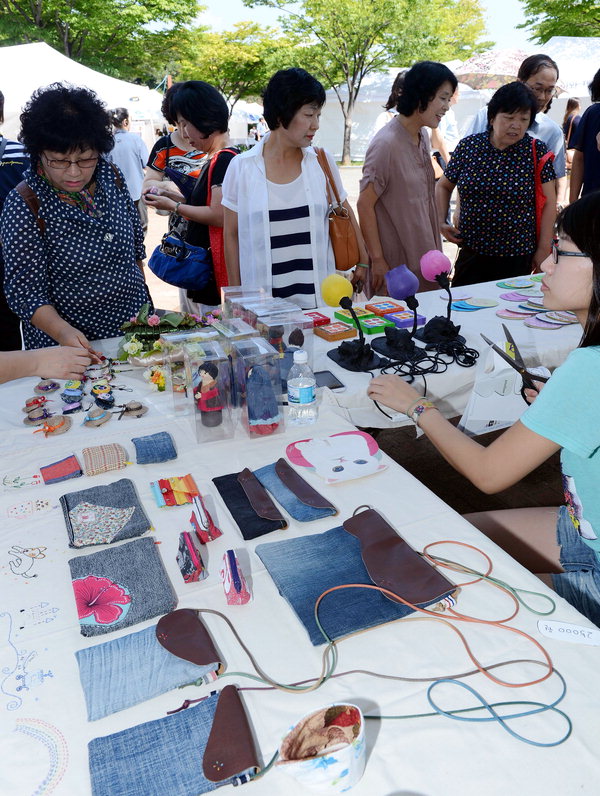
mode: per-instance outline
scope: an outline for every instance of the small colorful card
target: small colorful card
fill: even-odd
[[[372,317],[359,320],[360,326],[365,335],[383,334],[386,327],[394,326],[393,322],[389,321],[383,317]]]
[[[339,309],[334,312],[334,317],[341,321],[346,322],[350,324],[355,325],[351,312],[347,309]],[[373,317],[373,313],[361,307],[355,307],[354,311],[359,321],[366,318]]]
[[[330,323],[330,318],[327,316],[317,311],[304,311],[304,314],[313,321],[314,327],[322,326]]]
[[[357,332],[355,326],[340,321],[332,323],[314,328],[314,334],[330,342],[355,337],[357,336]]]
[[[399,312],[405,310],[404,306],[393,301],[380,301],[366,304],[364,309],[378,316],[384,316],[393,312]]]
[[[412,327],[414,318],[413,311],[407,311],[392,313],[386,316],[386,320],[390,321],[398,328],[405,328]],[[426,322],[426,317],[425,317],[417,313],[417,326],[423,326]]]

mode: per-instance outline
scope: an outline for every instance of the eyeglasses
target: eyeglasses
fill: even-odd
[[[556,263],[557,265],[559,256],[568,257],[584,257],[588,258],[589,256],[582,252],[576,252],[566,251],[558,248],[559,241],[555,239],[552,243],[552,259],[555,265]]]
[[[546,88],[538,84],[532,85],[528,83],[526,85],[531,89],[536,96],[544,96],[548,98],[554,98],[558,96],[558,91],[555,86]]]
[[[98,156],[88,158],[84,158],[76,160],[64,159],[49,159],[44,154],[44,159],[49,167],[59,170],[67,170],[72,165],[76,165],[78,169],[83,170],[94,167],[98,161]]]

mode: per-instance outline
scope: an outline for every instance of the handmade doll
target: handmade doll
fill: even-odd
[[[214,427],[222,423],[222,414],[223,406],[217,382],[218,372],[217,365],[211,362],[205,362],[198,367],[198,374],[200,378],[200,384],[194,395],[197,407],[201,414],[201,421],[204,426],[210,427]]]

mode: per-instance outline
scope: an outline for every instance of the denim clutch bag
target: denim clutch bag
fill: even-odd
[[[285,459],[281,458],[278,461],[254,471],[254,475],[293,518],[301,522],[308,522],[336,514],[337,510],[334,506],[307,482],[289,465]]]
[[[141,622],[172,611],[177,606],[177,597],[165,570],[154,539],[144,538],[71,559],[69,563],[81,634],[85,636],[97,636]]]
[[[248,782],[259,766],[258,759],[247,716],[235,686],[228,685],[219,693],[213,693],[198,704],[185,710],[106,736],[93,739],[89,744],[89,764],[93,796],[194,796],[209,792],[220,786],[230,784],[237,785]]]
[[[177,454],[172,437],[168,432],[163,431],[154,434],[132,439],[136,452],[136,463],[141,465],[163,462],[177,458]]]
[[[321,594],[332,587],[344,584],[373,584],[362,558],[360,540],[339,526],[325,533],[258,545],[255,551],[262,561],[281,594],[290,605],[307,631],[313,645],[317,646],[326,642],[315,621],[314,612],[315,603]],[[329,638],[338,639],[351,633],[380,625],[410,615],[414,610],[403,604],[394,602],[376,590],[355,588],[338,590],[327,595],[319,605],[319,619]],[[451,593],[455,588],[450,586],[445,593]],[[436,602],[441,596],[426,603]]]
[[[216,650],[207,630],[195,612],[189,609],[179,609],[162,618],[158,625],[100,644],[80,650],[75,653],[78,662],[80,678],[86,701],[89,722],[93,721],[145,701],[173,689],[193,684],[197,685],[214,681],[222,668]]]
[[[76,492],[67,493],[59,498],[68,532],[70,547],[82,547],[90,545],[104,544],[140,536],[152,527],[150,522],[138,498],[133,481],[124,478],[107,485],[97,486]]]
[[[234,473],[213,478],[212,480],[236,523],[244,539],[251,540],[273,531],[285,528],[288,524],[270,498],[266,490],[250,470],[246,469],[238,473]]]

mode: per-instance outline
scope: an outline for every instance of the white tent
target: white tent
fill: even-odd
[[[149,147],[155,142],[154,127],[163,123],[160,107],[162,100],[162,94],[146,87],[114,78],[95,71],[66,57],[45,43],[0,47],[0,74],[4,76],[0,85],[5,97],[5,120],[3,131],[8,138],[15,138],[19,131],[19,116],[22,108],[34,91],[40,87],[59,81],[87,87],[95,91],[108,107],[125,107],[129,110],[133,130],[140,133]]]
[[[351,155],[353,160],[362,160],[375,130],[375,123],[387,100],[395,77],[403,67],[395,67],[382,72],[369,74],[363,81],[353,113],[351,140]],[[316,144],[325,148],[339,160],[342,154],[344,121],[339,101],[334,90],[330,88],[326,93],[326,103],[323,109]],[[458,103],[453,107],[460,127],[464,127],[468,121],[488,100],[490,92],[484,91],[476,91],[460,83],[460,97]],[[341,91],[343,98],[348,97],[345,88]]]
[[[557,64],[560,72],[559,83],[568,96],[578,97],[586,101],[583,105],[589,104],[589,94],[588,85],[600,67],[600,37],[577,37],[555,36],[546,43],[540,46],[540,50],[552,57]]]

